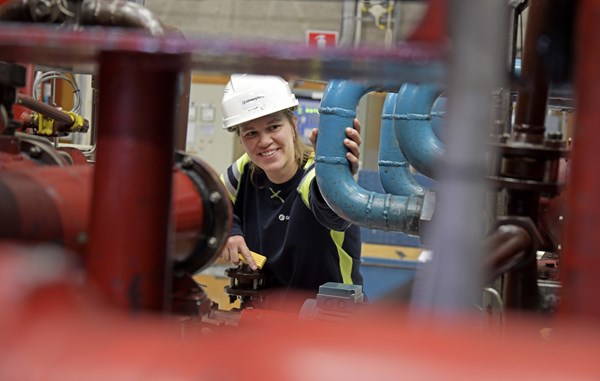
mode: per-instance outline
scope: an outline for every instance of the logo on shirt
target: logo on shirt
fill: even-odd
[[[290,218],[290,217],[288,214],[287,216],[283,214],[280,214],[278,217],[280,221],[289,220]]]

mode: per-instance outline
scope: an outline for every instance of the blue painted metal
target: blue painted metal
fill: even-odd
[[[443,122],[445,115],[446,103],[447,99],[441,94],[434,102],[431,111],[431,125],[433,132],[438,139],[443,142],[444,141],[443,134]]]
[[[395,135],[394,126],[396,116],[395,111],[397,93],[388,93],[385,100],[381,120],[380,140],[378,161],[379,173],[382,186],[386,193],[390,193],[396,195],[408,196],[414,193],[424,194],[424,188],[418,184],[411,174],[408,162],[400,149]]]
[[[325,89],[320,108],[319,135],[316,151],[316,177],[321,193],[332,210],[345,219],[357,225],[376,229],[402,231],[408,234],[419,235],[419,219],[424,197],[418,193],[407,196],[400,196],[388,194],[380,194],[368,191],[358,185],[352,175],[349,163],[345,157],[347,150],[343,143],[346,137],[345,128],[352,126],[356,113],[356,107],[361,97],[369,91],[397,91],[398,85],[372,85],[350,81],[332,80]]]
[[[361,273],[363,276],[363,290],[369,301],[409,301],[411,294],[413,285],[417,270],[423,264],[416,261],[410,260],[379,258],[363,256],[361,266]]]
[[[431,114],[432,105],[439,92],[438,87],[434,85],[417,85],[408,83],[401,86],[397,96],[395,113],[397,117],[395,125],[396,136],[398,140],[398,144],[402,152],[413,167],[426,176],[434,178],[433,173],[437,162],[443,156],[445,149],[443,144],[433,131],[431,124]]]

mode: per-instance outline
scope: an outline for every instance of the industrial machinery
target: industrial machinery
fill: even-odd
[[[600,373],[597,357],[599,301],[585,296],[597,288],[596,222],[600,177],[593,161],[600,86],[595,79],[599,60],[598,1],[584,0],[568,7],[576,33],[546,25],[564,2],[496,2],[431,0],[427,15],[406,44],[384,51],[351,48],[325,52],[305,47],[240,44],[180,38],[139,7],[125,2],[95,1],[7,1],[0,9],[0,33],[0,59],[8,75],[0,78],[3,112],[0,145],[0,197],[0,378],[5,380],[80,379],[91,375],[99,379],[240,379],[351,379],[451,379],[520,378],[596,379]],[[433,259],[419,268],[408,305],[363,305],[361,289],[326,284],[303,313],[309,320],[257,307],[228,312],[216,308],[190,276],[213,262],[226,239],[231,217],[230,205],[219,179],[203,161],[176,150],[185,79],[191,69],[227,72],[268,72],[326,79],[330,82],[321,104],[321,122],[316,156],[318,185],[333,210],[359,225],[420,235],[433,252]],[[91,64],[96,80],[97,117],[88,124],[97,131],[94,164],[70,161],[39,137],[26,136],[9,110],[15,102],[31,108],[30,99],[16,94],[25,81],[19,62],[33,62],[51,66]],[[384,195],[358,188],[344,161],[340,142],[360,96],[368,91],[388,91],[384,116],[396,135],[414,139],[408,148],[404,139],[379,159],[384,171],[403,180],[386,182]],[[577,132],[571,145],[558,134],[546,134],[543,117],[554,92],[551,84],[569,80],[570,64],[575,77],[573,97],[577,100]],[[503,20],[508,9],[517,14],[527,5],[529,17],[520,75],[503,82],[515,65],[502,48],[508,29]],[[500,335],[471,311],[485,293],[499,297],[504,308]],[[560,280],[560,301],[552,322],[540,318],[540,280]],[[502,116],[489,128],[493,94],[516,105],[514,126]],[[435,190],[412,184],[407,163],[439,181]],[[235,286],[260,283],[241,266]],[[530,354],[553,359],[553,367],[540,368]],[[69,125],[63,114],[46,108],[37,111]],[[573,45],[553,45],[557,34]],[[513,116],[510,107],[501,107],[498,115]],[[547,65],[559,55],[565,65]],[[445,18],[451,26],[451,35],[445,35]],[[48,22],[66,26],[62,29],[48,28]],[[60,122],[52,133],[66,131]],[[575,59],[568,54],[577,41]],[[103,26],[92,31],[78,26]],[[547,49],[540,57],[540,40]]]

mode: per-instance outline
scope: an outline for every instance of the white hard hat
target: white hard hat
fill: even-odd
[[[277,76],[254,75],[242,74],[233,74],[225,88],[222,100],[223,128],[230,129],[238,125],[276,112],[297,106],[298,101],[285,80]]]

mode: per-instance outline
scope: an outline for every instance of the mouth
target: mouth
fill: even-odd
[[[259,156],[264,157],[270,157],[274,155],[277,151],[277,149],[272,149],[274,150],[271,150],[259,153]]]

